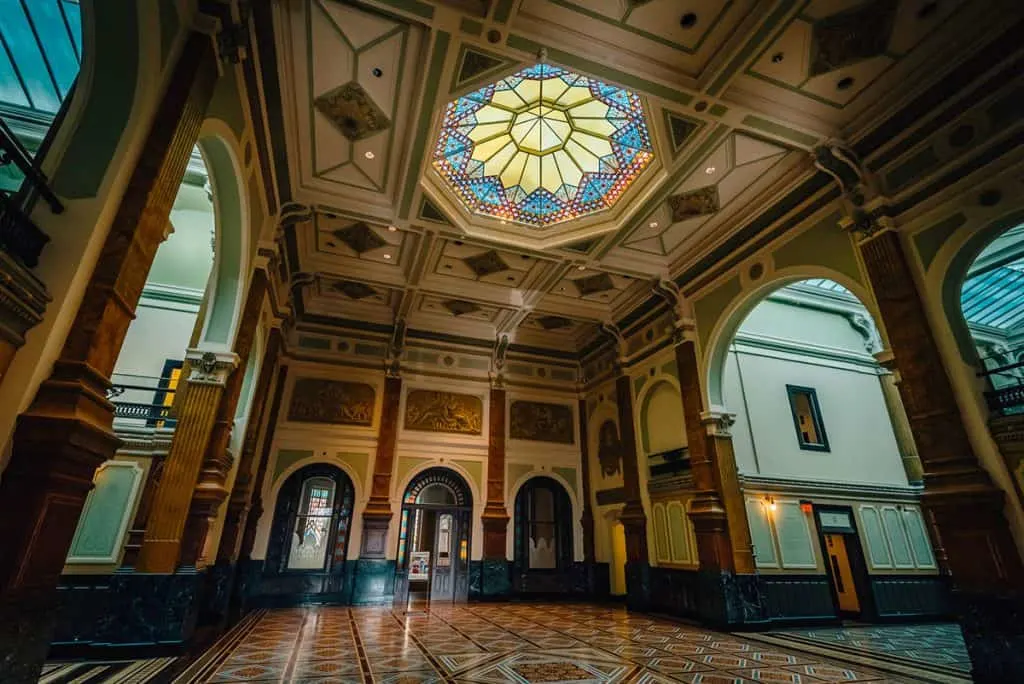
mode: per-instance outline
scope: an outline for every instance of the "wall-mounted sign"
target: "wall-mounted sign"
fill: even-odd
[[[851,522],[849,511],[819,511],[819,518],[822,531],[826,532],[853,533],[854,529]]]
[[[409,580],[413,581],[420,580],[429,580],[430,566],[430,551],[415,551],[410,553]]]

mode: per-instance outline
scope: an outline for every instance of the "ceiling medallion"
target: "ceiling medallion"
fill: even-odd
[[[364,222],[358,222],[344,228],[337,229],[332,233],[335,237],[343,242],[354,251],[359,254],[386,246],[387,242]]]
[[[810,76],[827,73],[869,58],[885,53],[889,42],[896,10],[896,3],[891,0],[878,0],[859,7],[815,21],[812,28],[812,52],[810,68]]]
[[[475,303],[464,300],[453,300],[444,301],[442,305],[456,317],[468,314],[479,312],[482,308]]]
[[[340,131],[348,139],[353,142],[367,138],[390,127],[391,123],[388,117],[376,104],[367,92],[355,80],[315,98],[314,104]]]
[[[508,265],[494,249],[489,251],[464,258],[463,260],[478,277],[483,277],[504,271],[509,269]]]
[[[342,293],[351,299],[356,300],[360,300],[377,294],[376,290],[368,285],[355,281],[343,280],[332,283],[332,288]]]
[[[712,185],[669,197],[668,202],[673,222],[683,221],[694,217],[712,214],[719,210],[719,198],[717,186]]]
[[[542,62],[455,100],[447,106],[432,162],[435,169],[471,212],[536,228],[543,228],[610,208],[654,158],[652,146],[640,98],[633,92]]]

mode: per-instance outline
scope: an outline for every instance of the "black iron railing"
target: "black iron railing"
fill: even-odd
[[[1002,415],[1024,413],[1024,348],[1002,350],[998,356],[984,357],[983,362],[988,367],[978,373],[979,377],[987,378],[992,389],[985,392],[985,398],[991,412]]]
[[[176,418],[173,407],[177,378],[138,376],[129,376],[134,382],[115,382],[107,393],[115,409],[115,418],[145,420],[148,427],[176,427]]]
[[[0,168],[13,165],[24,178],[17,190],[0,189],[0,248],[12,255],[27,267],[34,268],[38,263],[41,251],[50,239],[30,218],[29,213],[37,198],[43,199],[54,213],[63,213],[64,206],[52,190],[46,177],[34,162],[32,157],[4,121],[0,118]]]

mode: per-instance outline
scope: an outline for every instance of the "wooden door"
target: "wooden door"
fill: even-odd
[[[846,546],[846,540],[844,535],[836,533],[824,533],[827,560],[830,566],[832,579],[841,612],[848,614],[859,614],[861,609],[855,586],[853,573]]]

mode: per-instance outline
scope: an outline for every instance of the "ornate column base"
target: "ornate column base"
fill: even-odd
[[[510,518],[503,504],[491,502],[484,509],[481,518],[483,530],[483,558],[480,563],[479,597],[483,599],[499,599],[508,597],[512,592],[511,567],[506,555],[507,537],[507,529]]]
[[[363,522],[360,554],[360,558],[384,558],[386,554],[386,544],[389,527],[393,514],[387,502],[382,505],[376,505],[371,501],[367,506],[362,518]]]

